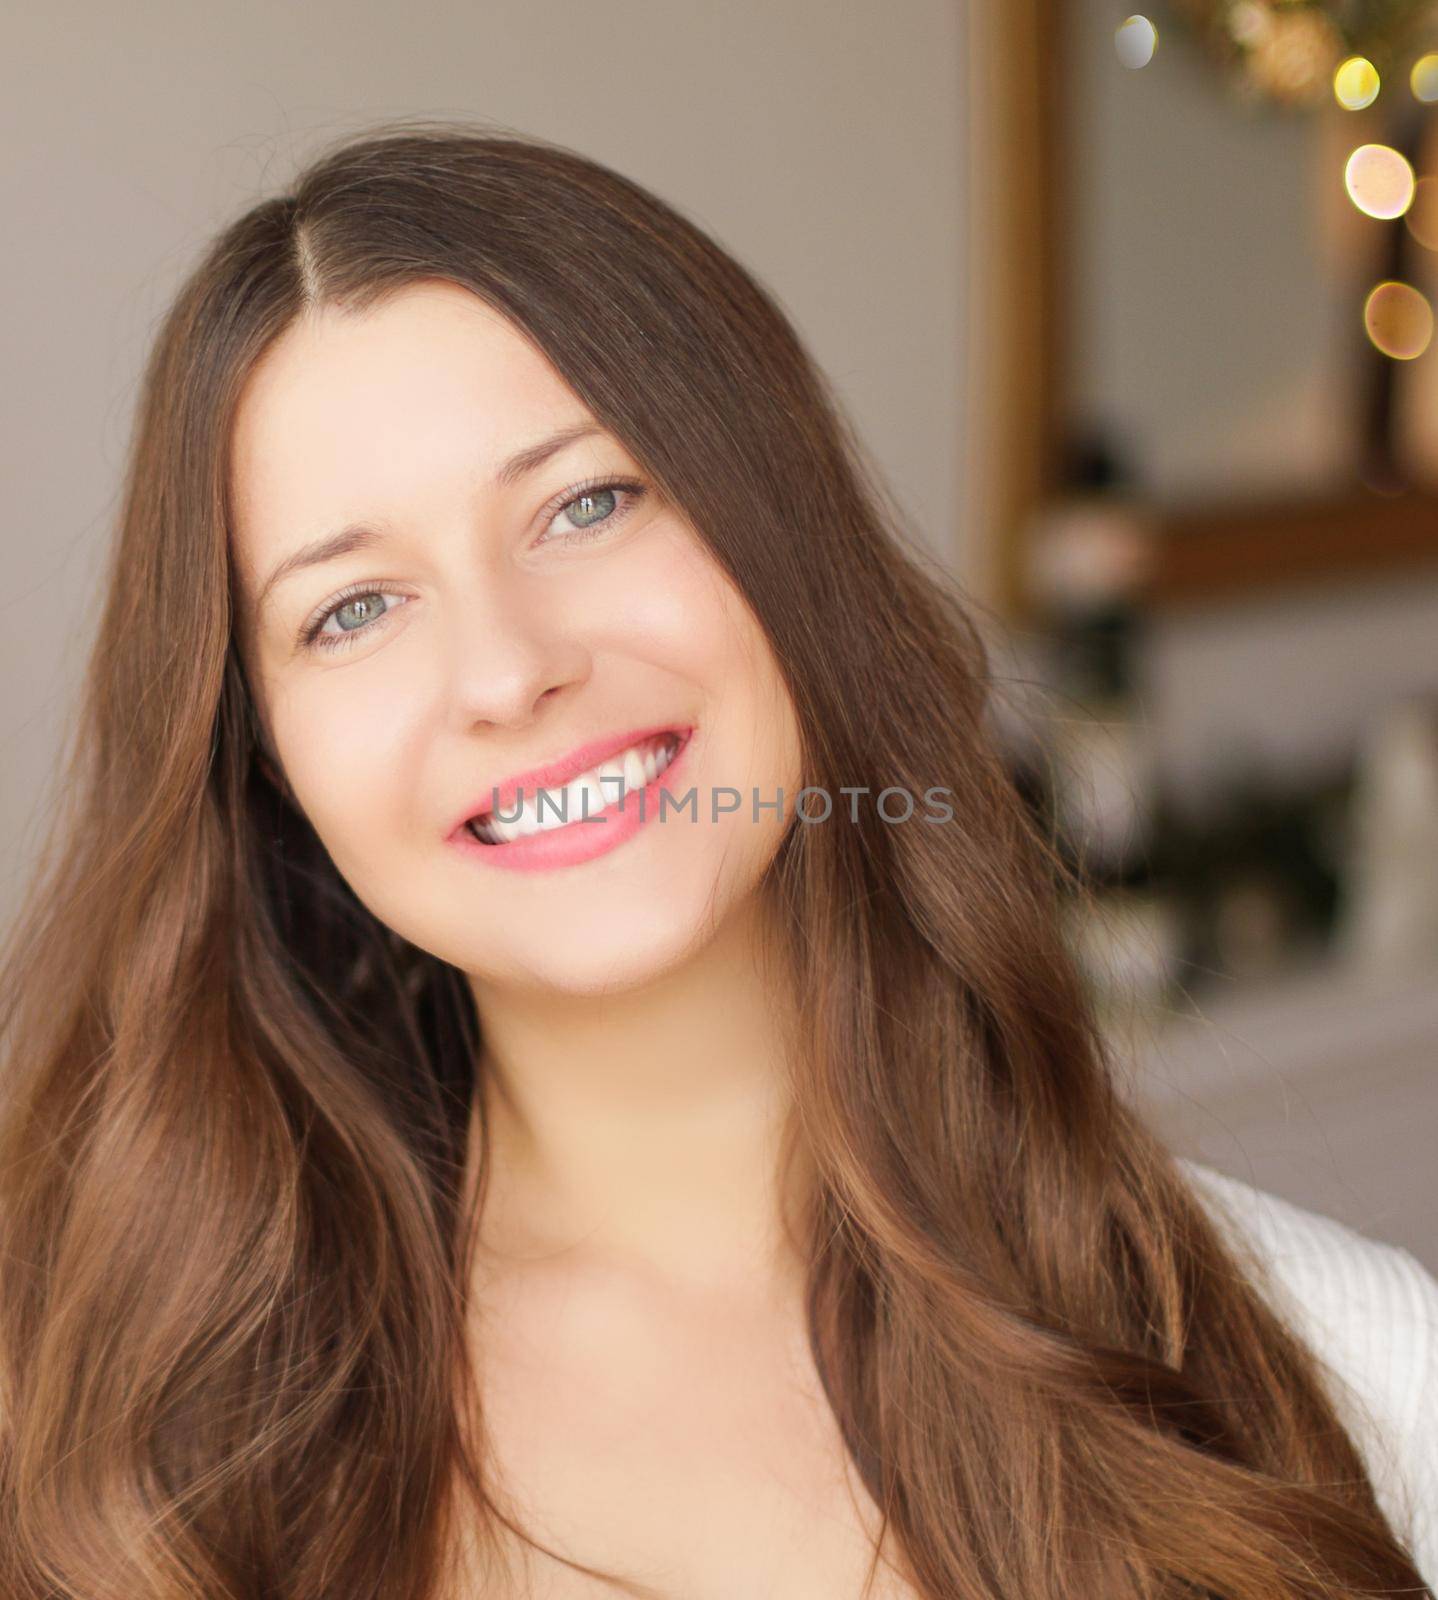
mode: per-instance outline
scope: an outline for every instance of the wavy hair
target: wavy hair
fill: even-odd
[[[467,1151],[482,1038],[465,975],[376,920],[337,872],[267,757],[236,638],[227,448],[240,392],[260,356],[295,319],[326,304],[360,311],[425,278],[462,285],[522,330],[680,510],[743,593],[771,643],[801,722],[806,784],[952,789],[950,824],[791,826],[767,874],[786,977],[805,998],[792,1064],[795,1118],[816,1179],[806,1241],[810,1348],[838,1426],[914,1592],[930,1600],[1267,1600],[1426,1592],[1306,1347],[1249,1283],[1173,1157],[1126,1105],[1061,926],[1066,872],[1007,772],[992,723],[989,659],[965,600],[926,563],[840,407],[774,299],[697,225],[635,183],[574,151],[483,125],[426,119],[383,125],[328,147],[283,194],[254,205],[215,238],[162,320],[144,376],[99,625],[44,847],[0,968],[0,1591],[7,1600],[443,1600],[462,1533],[488,1551],[514,1523],[484,1440],[467,1318]],[[550,1551],[632,1595],[653,1590]]]

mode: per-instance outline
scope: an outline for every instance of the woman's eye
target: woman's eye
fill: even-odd
[[[302,635],[302,644],[309,648],[331,649],[345,647],[356,635],[371,632],[388,613],[388,605],[381,612],[375,602],[395,597],[385,591],[359,590],[339,597],[308,625]],[[323,631],[330,618],[339,618],[342,629],[336,633]],[[351,626],[342,626],[349,619]]]
[[[558,508],[542,543],[554,536],[572,544],[602,535],[628,517],[646,493],[646,485],[630,479],[615,479],[583,486]],[[379,604],[393,598],[405,599],[386,591],[357,586],[337,597],[301,631],[301,644],[306,648],[330,650],[346,646],[358,636],[369,634],[382,625],[391,608]],[[339,624],[338,631],[328,631],[326,626],[333,617]],[[568,518],[570,527],[560,526],[560,518]]]
[[[645,486],[631,480],[612,480],[586,486],[562,505],[550,526],[557,527],[560,518],[569,518],[569,528],[558,526],[558,536],[575,543],[605,531],[629,515],[645,493]]]

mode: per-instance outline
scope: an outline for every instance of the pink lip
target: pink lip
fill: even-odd
[[[683,741],[674,758],[658,777],[642,789],[625,789],[622,798],[600,810],[573,818],[569,824],[498,845],[483,844],[464,824],[449,837],[452,845],[488,865],[521,872],[539,872],[574,866],[616,849],[661,813],[660,791],[669,791],[673,776],[683,765],[692,742],[692,729],[680,730]],[[674,814],[692,822],[696,818],[687,811]],[[630,743],[640,741],[629,734]],[[661,726],[656,732],[671,731]],[[670,807],[664,807],[666,821]]]
[[[491,789],[460,816],[452,832],[464,832],[470,820],[495,810],[512,811],[520,788],[532,799],[539,788],[560,789],[571,779],[597,766],[618,753],[666,732],[676,733],[685,741],[693,730],[690,726],[665,723],[653,725],[597,739],[575,749],[562,758],[513,776]]]

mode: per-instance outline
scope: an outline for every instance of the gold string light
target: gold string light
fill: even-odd
[[[1386,279],[1370,292],[1364,305],[1364,326],[1373,345],[1385,355],[1396,360],[1411,360],[1424,353],[1432,339],[1434,320],[1432,308],[1427,298],[1411,285]]]
[[[1371,61],[1359,54],[1348,58],[1339,65],[1334,74],[1333,81],[1334,96],[1339,104],[1349,110],[1365,109],[1376,100],[1381,88],[1381,77]]]
[[[1417,183],[1411,163],[1397,150],[1385,144],[1369,143],[1360,146],[1352,152],[1345,167],[1344,182],[1352,203],[1368,216],[1383,220],[1391,220],[1402,216],[1412,202]]]
[[[1119,60],[1126,68],[1137,69],[1146,66],[1152,61],[1158,45],[1158,30],[1150,19],[1140,14],[1136,14],[1127,18],[1115,31],[1115,49]]]

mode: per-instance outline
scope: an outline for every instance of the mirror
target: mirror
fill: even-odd
[[[1317,0],[1169,0],[1136,17],[1104,0],[1005,0],[977,21],[971,41],[975,218],[979,307],[993,321],[988,347],[997,417],[993,499],[1008,610],[1032,609],[1032,532],[1055,501],[1097,487],[1117,492],[1137,506],[1150,529],[1153,555],[1142,596],[1153,607],[1401,565],[1438,569],[1438,349],[1431,308],[1438,304],[1438,104],[1438,71],[1416,78],[1432,8],[1396,0],[1367,6],[1379,84],[1340,64],[1353,53],[1328,17],[1365,8]]]

